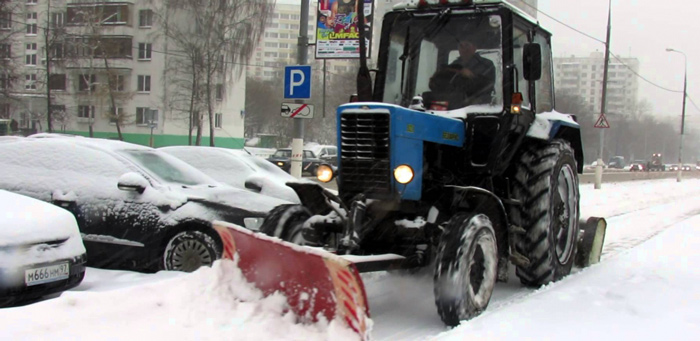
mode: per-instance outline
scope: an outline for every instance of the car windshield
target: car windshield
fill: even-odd
[[[276,157],[280,157],[287,158],[291,157],[291,150],[279,150],[275,152],[273,156]]]
[[[215,184],[214,180],[183,162],[169,155],[151,150],[128,150],[119,152],[155,177],[164,182],[169,183],[192,186],[201,185],[210,185]]]
[[[442,17],[435,14],[423,16],[399,15],[393,25],[390,32],[386,73],[383,90],[383,102],[391,103],[407,107],[414,96],[422,96],[424,102],[431,101],[446,103],[445,109],[452,109],[470,107],[476,112],[501,112],[503,108],[502,81],[502,67],[501,20],[499,16],[474,16],[469,14]],[[454,77],[457,73],[464,74],[467,68],[477,75],[469,80]],[[455,84],[458,79],[467,84]]]

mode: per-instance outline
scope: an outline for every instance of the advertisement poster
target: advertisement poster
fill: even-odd
[[[357,17],[358,3],[364,1],[365,32],[367,55],[369,58],[371,44],[372,26],[373,0],[319,0],[317,15],[316,48],[316,59],[348,59],[359,58],[359,33],[357,27]]]

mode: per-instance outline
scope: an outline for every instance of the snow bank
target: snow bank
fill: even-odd
[[[59,298],[34,304],[26,307],[5,309],[0,310],[0,318],[3,322],[3,338],[28,340],[37,339],[112,340],[138,339],[143,340],[227,340],[357,340],[356,336],[349,330],[335,322],[306,325],[294,324],[294,315],[285,312],[286,299],[280,294],[263,297],[261,292],[245,281],[242,274],[232,261],[218,261],[210,268],[202,268],[194,273],[146,285],[111,291],[95,293],[66,292]],[[22,314],[17,313],[19,309],[23,310]]]

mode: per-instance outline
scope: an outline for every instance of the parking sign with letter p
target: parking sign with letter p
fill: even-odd
[[[311,65],[297,65],[295,66],[285,66],[284,89],[284,99],[311,99]]]

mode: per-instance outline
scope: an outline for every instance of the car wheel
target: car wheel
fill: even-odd
[[[166,270],[192,272],[203,266],[211,266],[213,262],[221,257],[221,248],[211,236],[201,231],[185,231],[177,234],[169,240],[163,255],[163,268]]]

